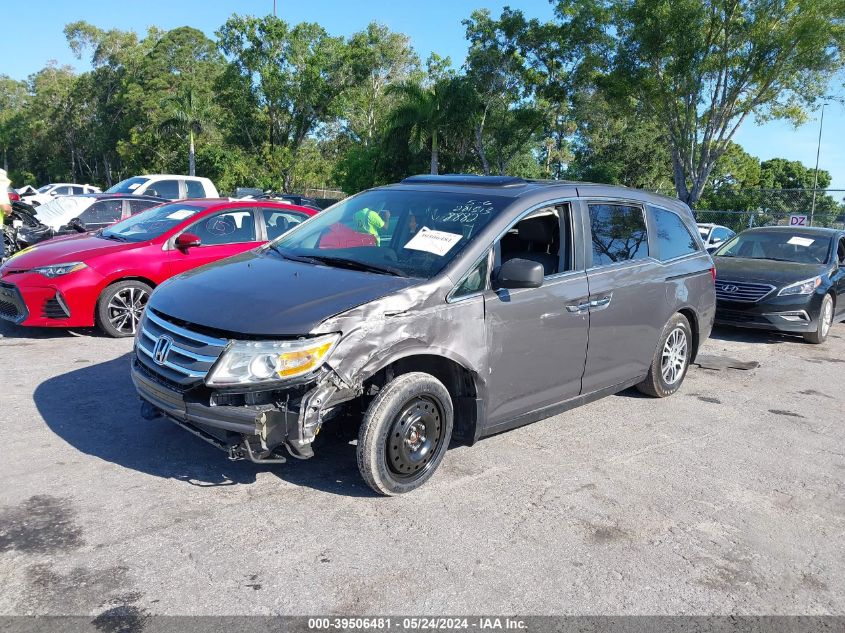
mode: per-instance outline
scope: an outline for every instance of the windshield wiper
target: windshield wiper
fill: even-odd
[[[129,240],[125,237],[117,234],[110,233],[106,234],[105,232],[100,232],[98,236],[105,239],[109,239],[122,242],[126,242]]]
[[[294,255],[288,252],[283,251],[280,247],[275,244],[271,242],[267,244],[267,248],[271,249],[277,253],[283,258],[288,260],[306,263],[317,263],[315,259],[308,257],[304,256]]]
[[[395,268],[387,266],[362,262],[361,261],[326,255],[308,255],[308,259],[322,263],[339,267],[368,272],[404,277],[406,276],[403,272]]]

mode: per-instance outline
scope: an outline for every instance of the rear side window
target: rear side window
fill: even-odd
[[[129,200],[129,211],[130,215],[134,215],[151,207],[160,204],[160,201],[144,200]]]
[[[206,195],[202,184],[198,181],[190,180],[186,180],[187,192],[187,198],[202,198],[206,197]]]
[[[653,227],[656,237],[658,256],[661,261],[669,260],[698,252],[698,244],[679,216],[670,211],[654,207],[649,207],[655,223]]]
[[[117,221],[121,219],[122,211],[122,200],[103,200],[95,203],[86,209],[79,217],[84,224],[109,224]]]
[[[273,240],[279,237],[291,229],[300,224],[309,217],[304,214],[292,211],[282,210],[275,208],[264,208],[262,211],[265,221],[268,239]]]
[[[592,239],[592,267],[598,267],[626,261],[643,259],[649,256],[647,231],[642,208],[636,206],[602,203],[589,205]]]

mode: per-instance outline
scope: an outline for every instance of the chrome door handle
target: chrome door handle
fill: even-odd
[[[592,300],[589,303],[589,307],[600,307],[607,306],[611,301],[611,296],[607,296],[600,299]]]
[[[591,302],[583,302],[578,304],[571,304],[566,306],[567,311],[571,313],[579,313],[587,310],[590,308]]]

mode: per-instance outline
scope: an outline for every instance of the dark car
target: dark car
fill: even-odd
[[[809,343],[822,343],[827,337],[832,323],[845,319],[845,301],[839,301],[845,294],[845,232],[828,228],[766,227],[746,230],[732,239],[715,253],[717,306],[716,323],[729,325],[802,334]]]
[[[17,231],[18,248],[25,248],[60,235],[76,234],[100,229],[167,201],[159,197],[125,194],[97,193],[58,197],[34,210],[39,223],[34,227],[23,227]]]
[[[432,475],[452,439],[466,443],[538,420],[635,385],[643,392],[661,398],[677,391],[697,350],[710,332],[715,309],[714,272],[688,207],[677,200],[621,187],[476,176],[417,176],[346,199],[263,247],[164,282],[151,296],[136,340],[132,374],[146,419],[163,415],[228,452],[231,459],[284,462],[284,448],[297,459],[313,456],[312,443],[323,424],[337,417],[361,422],[357,447],[359,470],[369,486],[383,494],[403,493],[418,487]]]
[[[296,194],[278,194],[276,197],[289,203],[312,208],[318,211],[322,211],[322,207],[312,198]]]

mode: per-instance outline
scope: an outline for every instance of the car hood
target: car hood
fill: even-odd
[[[62,226],[72,219],[79,216],[90,206],[97,200],[90,197],[61,196],[53,198],[36,208],[36,217],[39,222],[57,231]]]
[[[736,257],[717,257],[713,257],[716,268],[717,279],[721,280],[758,282],[771,284],[779,287],[810,278],[822,274],[829,269],[829,265],[786,262],[763,259],[755,259]]]
[[[273,255],[248,252],[180,275],[159,286],[151,298],[148,306],[169,316],[193,324],[228,332],[254,336],[289,337],[307,334],[325,319],[368,302],[419,283],[419,279],[397,277],[290,261]]]
[[[11,256],[3,266],[3,270],[14,270],[21,271],[43,266],[80,261],[88,261],[97,256],[138,247],[138,243],[118,242],[97,237],[87,233],[52,239],[23,250]]]

